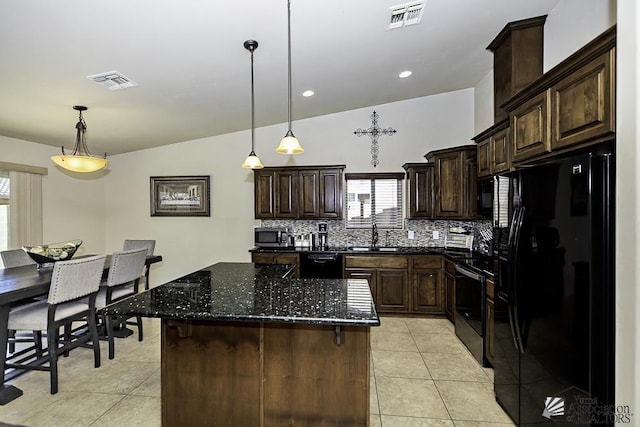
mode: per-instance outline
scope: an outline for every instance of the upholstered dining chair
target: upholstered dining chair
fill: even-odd
[[[68,354],[69,350],[78,347],[92,347],[94,354],[94,367],[100,367],[100,356],[99,337],[97,332],[95,303],[105,262],[105,255],[58,262],[54,265],[51,280],[51,284],[47,300],[12,309],[9,314],[8,330],[47,331],[47,353],[49,366],[29,365],[14,363],[7,363],[6,368],[48,370],[50,373],[51,395],[58,392],[58,373],[57,362],[59,354]],[[69,335],[59,335],[59,328],[74,322],[86,322],[86,333]]]
[[[10,250],[1,251],[0,254],[4,268],[9,268],[22,266],[26,265],[35,264],[35,263],[27,254],[24,250],[20,249],[14,249]]]
[[[145,240],[125,239],[123,246],[123,251],[127,251],[137,249],[146,248],[148,256],[153,255],[155,248],[156,240]],[[141,275],[141,280],[144,281],[145,290],[149,290],[149,266],[144,266]]]
[[[129,251],[114,252],[111,257],[111,263],[109,269],[108,277],[102,283],[96,301],[96,307],[102,308],[108,305],[138,293],[138,288],[140,277],[140,273],[144,266],[147,254],[147,249],[143,248]],[[103,323],[106,329],[109,345],[109,359],[113,359],[115,354],[114,345],[114,328],[117,324],[124,323],[124,325],[131,324],[135,324],[138,329],[138,340],[143,341],[143,328],[140,315],[136,317],[136,322],[126,322],[126,319],[117,320],[118,317],[102,315]]]

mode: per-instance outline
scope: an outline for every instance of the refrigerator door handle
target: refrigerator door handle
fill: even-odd
[[[511,283],[510,289],[511,291],[511,301],[509,313],[515,343],[520,352],[524,353],[524,343],[522,337],[523,336],[520,316],[518,312],[518,287],[517,283],[518,275],[518,262],[520,246],[520,235],[523,227],[525,207],[517,207],[514,211],[513,221],[509,238],[510,274],[509,279]]]

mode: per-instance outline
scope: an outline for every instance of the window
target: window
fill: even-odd
[[[5,250],[9,248],[9,244],[8,240],[9,234],[9,211],[10,189],[10,185],[8,172],[0,170],[0,250]]]
[[[402,193],[404,174],[400,173],[375,173],[369,174],[364,173],[360,174],[345,174],[347,202],[347,228],[370,228],[375,223],[379,228],[396,229],[402,229]]]

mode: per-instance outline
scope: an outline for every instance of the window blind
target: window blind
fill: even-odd
[[[404,175],[395,173],[380,173],[376,174],[345,174],[346,184],[347,228],[371,228],[374,223],[380,228],[397,229],[402,229],[402,203],[403,197],[402,192]]]

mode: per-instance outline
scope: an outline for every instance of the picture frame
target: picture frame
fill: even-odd
[[[152,176],[150,179],[150,216],[162,216],[166,217],[171,216],[210,216],[210,176]]]

